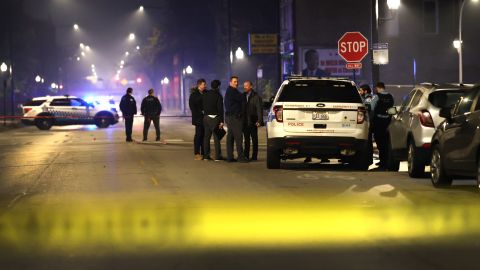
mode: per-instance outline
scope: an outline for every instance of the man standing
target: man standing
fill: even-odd
[[[245,158],[249,159],[250,155],[250,141],[252,141],[253,146],[252,156],[250,160],[256,161],[258,156],[258,129],[263,123],[263,113],[262,104],[263,102],[261,98],[253,89],[253,85],[251,81],[244,81],[244,92],[243,97],[245,104],[245,114],[243,134],[244,136],[244,154]]]
[[[211,84],[212,89],[204,92],[202,101],[203,103],[204,117],[203,121],[205,129],[204,142],[204,153],[203,160],[212,160],[210,154],[210,140],[213,134],[215,146],[215,161],[219,161],[223,159],[221,155],[221,148],[220,139],[222,139],[218,137],[218,130],[223,129],[224,121],[224,117],[223,98],[220,93],[220,89],[221,82],[218,80],[213,80]]]
[[[147,141],[148,133],[149,128],[152,120],[156,130],[156,141],[160,141],[160,116],[162,109],[161,104],[159,100],[154,94],[154,90],[150,89],[148,92],[148,96],[143,99],[141,106],[141,110],[144,120],[143,141]]]
[[[206,88],[206,83],[205,79],[199,79],[197,82],[197,87],[192,90],[189,100],[189,106],[191,111],[192,117],[192,123],[195,127],[194,144],[194,159],[198,161],[203,159],[201,158],[204,154],[204,135],[205,131],[203,123],[203,110],[202,97]]]
[[[125,123],[126,141],[128,142],[132,142],[132,132],[134,117],[137,113],[137,109],[136,102],[133,96],[132,97],[133,89],[129,87],[126,91],[126,93],[122,98],[120,104],[120,109],[122,113]]]
[[[244,106],[242,95],[237,89],[238,85],[238,77],[233,75],[230,79],[229,87],[227,88],[225,96],[225,107],[226,123],[228,128],[227,141],[227,162],[234,162],[236,161],[233,156],[233,152],[234,144],[236,144],[237,156],[239,162],[249,162],[243,155],[243,136],[242,132],[243,126],[243,111],[244,113],[243,104]]]
[[[323,77],[330,76],[330,74],[319,68],[319,56],[317,51],[313,49],[309,49],[305,54],[305,58],[304,59],[307,67],[302,71],[302,76],[307,77]]]
[[[394,105],[394,100],[393,96],[389,93],[385,91],[385,84],[382,82],[377,82],[376,87],[377,94],[372,100],[373,122],[373,133],[376,144],[379,151],[379,156],[380,162],[376,164],[381,169],[387,169],[388,148],[387,130],[391,120],[391,116],[386,111]]]

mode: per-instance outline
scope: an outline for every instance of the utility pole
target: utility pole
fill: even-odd
[[[378,4],[378,0],[371,0],[371,41],[370,43],[372,47],[370,53],[371,63],[372,71],[371,69],[372,74],[371,75],[372,85],[380,81],[380,70],[379,65],[375,65],[373,61],[373,44],[378,43],[379,41],[379,19],[378,21],[379,14],[378,16],[379,9]]]

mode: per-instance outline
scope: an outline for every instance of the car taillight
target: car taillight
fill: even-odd
[[[424,110],[420,112],[419,111],[418,116],[422,126],[429,127],[435,128],[434,123],[430,113],[428,111]]]
[[[28,114],[27,113],[32,110],[32,108],[23,108],[24,114]]]
[[[364,108],[358,108],[357,115],[357,124],[363,124],[365,122],[366,114],[366,109]]]
[[[283,106],[274,106],[273,109],[274,114],[277,122],[283,122]]]

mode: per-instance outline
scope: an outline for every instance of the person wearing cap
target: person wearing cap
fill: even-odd
[[[154,94],[154,89],[150,89],[148,92],[148,96],[143,99],[141,106],[141,112],[144,118],[143,141],[147,141],[148,133],[149,128],[152,121],[154,125],[156,132],[156,141],[160,141],[160,115],[162,111],[162,107],[160,102],[158,98]]]
[[[128,88],[125,95],[121,98],[120,107],[125,123],[125,127],[126,139],[127,142],[131,142],[133,141],[132,137],[132,133],[134,117],[137,113],[137,108],[135,99],[132,94],[133,93],[133,89],[132,88]]]

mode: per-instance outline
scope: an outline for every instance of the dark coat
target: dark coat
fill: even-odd
[[[153,96],[149,95],[143,99],[141,106],[141,113],[146,117],[157,117],[161,114],[162,110],[162,108],[161,104],[159,100],[156,96]]]
[[[244,106],[245,110],[245,124],[252,126],[256,124],[256,123],[260,123],[260,125],[263,125],[263,101],[261,97],[254,91],[252,89],[250,97],[247,102],[247,93],[243,93],[243,100],[245,104]]]
[[[203,93],[197,88],[193,88],[189,100],[189,105],[192,115],[192,125],[202,125],[203,123],[203,106],[202,99]]]
[[[120,109],[124,117],[131,117],[137,114],[137,109],[136,102],[133,96],[128,94],[125,94],[121,99],[120,105]]]
[[[243,117],[244,110],[243,105],[244,105],[243,98],[242,94],[236,89],[229,86],[226,91],[224,99],[225,109],[225,115],[230,116]]]
[[[203,109],[204,115],[216,115],[222,124],[224,121],[224,111],[223,98],[218,89],[211,89],[213,90],[206,91],[203,95]]]

